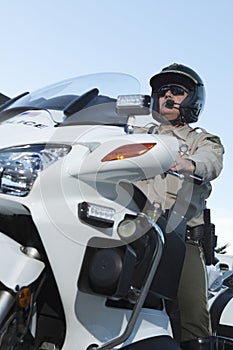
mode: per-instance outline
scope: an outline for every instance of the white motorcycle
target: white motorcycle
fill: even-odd
[[[134,133],[135,116],[149,114],[150,97],[138,93],[139,86],[136,78],[123,74],[95,74],[63,81],[32,93],[25,93],[7,101],[0,106],[0,281],[0,350],[27,350],[31,349],[52,350],[103,350],[120,348],[129,350],[152,349],[178,350],[180,346],[172,339],[172,330],[164,305],[164,299],[172,299],[176,287],[167,288],[166,257],[172,261],[176,256],[163,253],[175,245],[183,253],[183,244],[175,231],[171,236],[163,235],[163,222],[155,204],[148,203],[145,196],[131,183],[149,178],[166,172],[176,157],[178,149],[177,141],[173,137]],[[212,302],[231,287],[222,285],[224,278],[221,271],[214,271],[213,283],[220,282],[220,288],[212,291]],[[172,281],[177,284],[182,264],[176,261],[177,268],[172,272]],[[222,349],[232,349],[231,339],[218,338]]]

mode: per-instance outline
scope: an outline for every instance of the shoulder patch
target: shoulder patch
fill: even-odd
[[[219,137],[217,136],[209,136],[211,137],[207,137],[207,141],[208,140],[216,144],[221,145],[221,142]]]

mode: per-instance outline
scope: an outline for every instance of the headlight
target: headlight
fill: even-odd
[[[38,174],[56,161],[68,154],[72,146],[65,145],[47,144],[37,144],[35,145],[28,145],[8,148],[6,149],[0,150],[0,192],[20,196],[26,196],[30,191],[34,182],[38,175]]]

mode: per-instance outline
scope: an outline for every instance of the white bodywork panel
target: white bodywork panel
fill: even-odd
[[[4,285],[13,290],[16,291],[16,287],[22,288],[20,287],[26,286],[30,284],[37,279],[40,274],[44,268],[44,263],[38,260],[29,257],[22,252],[19,244],[2,233],[0,233],[0,280]]]

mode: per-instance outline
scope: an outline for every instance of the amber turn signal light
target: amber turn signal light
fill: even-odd
[[[155,143],[137,143],[133,144],[129,144],[122,146],[119,147],[115,149],[111,152],[106,155],[101,161],[103,162],[117,160],[122,160],[128,158],[136,157],[141,155],[145,153],[151,149],[157,144]]]
[[[24,287],[19,291],[18,298],[18,304],[21,308],[25,308],[25,307],[29,306],[31,299],[31,292],[30,288],[26,287]]]

